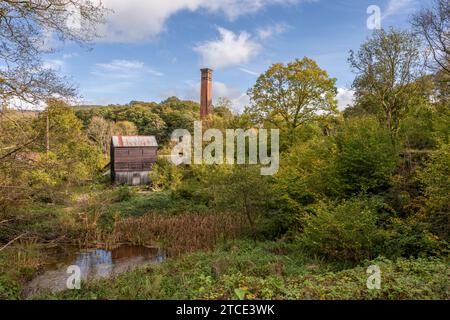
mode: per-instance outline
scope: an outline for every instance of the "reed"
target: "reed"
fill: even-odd
[[[163,247],[169,255],[173,256],[198,250],[211,250],[219,241],[235,239],[244,233],[242,218],[234,214],[227,214],[221,213],[219,214],[200,215],[198,214],[187,214],[171,216],[167,216],[156,214],[149,214],[144,216],[124,219],[116,223],[114,231],[111,235],[115,241],[128,242],[135,244],[151,246],[155,245]]]

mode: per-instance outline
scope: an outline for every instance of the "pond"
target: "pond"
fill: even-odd
[[[163,261],[166,257],[164,251],[158,248],[152,248],[141,246],[136,246],[124,245],[112,250],[98,249],[92,249],[80,250],[74,247],[70,247],[53,249],[48,253],[49,259],[45,266],[45,271],[30,282],[24,289],[22,293],[22,298],[29,298],[38,294],[43,291],[49,291],[53,293],[60,292],[67,289],[67,282],[73,271],[68,273],[68,267],[77,265],[81,273],[81,280],[84,282],[104,278],[113,277],[125,272],[130,271],[138,267]]]

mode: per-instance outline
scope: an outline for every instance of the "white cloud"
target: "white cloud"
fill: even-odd
[[[336,98],[338,102],[338,107],[340,111],[342,111],[348,107],[353,105],[354,103],[354,94],[355,94],[354,90],[343,88],[338,88],[338,93]]]
[[[239,89],[229,86],[221,82],[214,81],[213,84],[213,96],[217,98],[213,100],[216,102],[219,97],[227,98],[231,101],[234,111],[240,112],[243,111],[244,107],[248,105],[250,101],[250,99],[246,93],[242,93]]]
[[[144,63],[140,61],[134,60],[129,60],[115,59],[108,63],[100,63],[96,64],[94,69],[91,73],[94,75],[102,77],[126,79],[139,77],[145,74],[150,74],[156,76],[162,76],[163,74],[148,67]]]
[[[253,76],[259,76],[259,73],[256,72],[248,69],[246,68],[241,67],[240,69],[239,67],[239,70],[245,73],[249,74]]]
[[[62,71],[65,67],[65,63],[63,60],[59,59],[49,59],[44,61],[43,62],[43,68],[48,69],[50,69],[56,71]]]
[[[258,42],[254,41],[248,33],[244,31],[238,35],[229,30],[219,27],[218,30],[220,34],[220,39],[204,42],[193,49],[202,55],[202,66],[218,69],[228,67],[234,65],[245,63],[260,52],[261,46]]]
[[[171,0],[167,1],[155,0],[102,0],[104,6],[112,10],[108,17],[108,22],[101,31],[103,35],[103,41],[112,42],[136,42],[148,40],[165,30],[165,24],[168,18],[181,11],[197,11],[202,10],[210,13],[223,14],[230,20],[235,19],[243,15],[254,13],[270,5],[293,5],[305,0]]]
[[[79,55],[76,53],[65,53],[67,54],[63,54],[62,58],[65,59],[70,59],[74,57],[76,57]]]
[[[66,61],[78,55],[75,53],[70,53],[66,54],[63,54],[61,58],[59,59],[47,59],[43,61],[43,68],[48,69],[59,72],[63,72],[66,71],[66,66],[67,68]]]
[[[389,0],[389,1],[382,15],[382,19],[385,19],[391,16],[397,15],[400,14],[407,14],[414,10],[417,4],[417,0]]]
[[[238,111],[236,112],[240,113],[245,110],[244,109],[244,108],[250,105],[250,98],[246,93],[242,93],[240,96],[231,100],[234,110],[232,111]]]
[[[276,24],[274,25],[268,26],[260,28],[257,31],[258,38],[262,40],[266,40],[274,36],[282,33],[286,31],[288,27],[284,24]]]

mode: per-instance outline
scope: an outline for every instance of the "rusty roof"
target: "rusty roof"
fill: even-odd
[[[112,143],[114,147],[157,147],[158,145],[155,137],[153,136],[113,136],[112,139]]]

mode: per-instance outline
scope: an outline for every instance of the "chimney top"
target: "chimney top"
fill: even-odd
[[[206,118],[211,114],[212,110],[212,74],[213,70],[208,68],[202,68],[201,71],[201,85],[200,118],[202,120]]]

